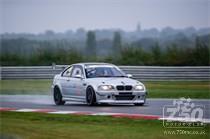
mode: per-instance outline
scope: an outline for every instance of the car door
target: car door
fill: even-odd
[[[73,90],[72,89],[73,84],[71,84],[71,77],[73,66],[71,66],[68,68],[62,73],[60,81],[61,89],[63,96],[67,97],[68,96],[72,93],[69,93]]]
[[[82,68],[82,66],[78,65],[77,65],[73,67],[71,78],[71,83],[73,84],[72,89],[72,93],[71,91],[72,95],[71,93],[72,97],[74,97],[79,99],[83,99],[85,98],[84,93],[84,74]]]

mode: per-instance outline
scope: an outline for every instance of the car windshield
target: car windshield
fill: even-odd
[[[119,69],[115,67],[111,66],[106,66],[108,67],[104,66],[105,67],[99,66],[100,67],[94,66],[96,67],[89,67],[85,68],[86,77],[89,78],[105,77],[126,77],[125,73],[124,73]]]

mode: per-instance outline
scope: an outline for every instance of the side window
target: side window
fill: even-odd
[[[76,66],[73,68],[72,75],[70,76],[75,77],[78,75],[81,75],[83,78],[83,75],[82,68],[78,66]]]
[[[62,76],[66,77],[70,77],[73,67],[72,66],[70,67],[66,70],[63,72]]]

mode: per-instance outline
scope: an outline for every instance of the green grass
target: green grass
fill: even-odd
[[[210,137],[209,132],[210,126],[209,124],[202,128],[197,129],[193,128],[184,129],[184,130],[191,131],[195,130],[199,132],[203,131],[206,133],[202,135],[195,135],[191,134],[187,135],[167,135],[163,133],[166,131],[176,131],[176,129],[167,129],[162,126],[162,121],[154,120],[136,120],[124,118],[114,118],[106,116],[87,116],[65,115],[51,114],[31,113],[5,112],[1,112],[1,123],[0,121],[1,126],[0,133],[2,138],[5,137],[29,139],[67,139],[65,138],[72,139],[138,139],[142,138],[153,139],[198,139],[206,139]]]
[[[33,79],[35,80],[0,80],[0,93],[3,94],[12,94],[10,95],[17,94],[42,94],[47,95],[45,94],[50,94],[51,84],[52,84],[52,80],[37,80]]]
[[[144,82],[149,94],[149,98],[177,98],[181,97],[200,98],[204,98],[209,99],[210,97],[210,81],[167,81],[169,82],[163,81],[155,82]],[[17,94],[50,94],[50,89],[52,80],[1,80],[0,83],[0,94],[12,94],[10,95]]]
[[[195,81],[169,81],[167,82],[145,82],[146,87],[149,93],[149,97],[152,98],[178,98],[182,97],[191,98],[202,98],[209,99],[210,97],[210,82],[208,81],[199,81],[201,82]]]

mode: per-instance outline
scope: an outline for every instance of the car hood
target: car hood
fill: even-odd
[[[104,85],[102,84],[107,85],[115,85],[113,86],[120,85],[131,85],[142,84],[142,83],[136,80],[130,78],[124,77],[115,77],[113,78],[91,78],[87,79],[87,82],[92,85],[94,84],[95,85]]]

